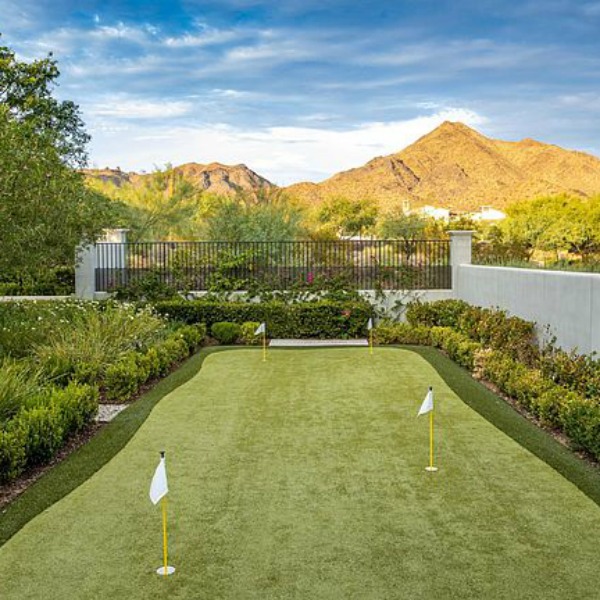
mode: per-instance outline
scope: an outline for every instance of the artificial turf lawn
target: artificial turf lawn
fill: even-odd
[[[0,549],[0,598],[116,598],[236,599],[257,598],[472,599],[598,598],[597,541],[600,531],[600,508],[558,473],[502,433],[459,400],[429,363],[412,351],[382,348],[371,358],[364,349],[272,350],[267,364],[260,361],[260,349],[225,352],[209,355],[198,375],[163,399],[126,447],[88,481],[26,525]],[[160,448],[168,451],[171,562],[178,570],[167,582],[153,574],[161,559],[160,510],[150,504],[147,493]],[[427,474],[427,419],[415,417],[428,385],[435,386],[439,473]]]

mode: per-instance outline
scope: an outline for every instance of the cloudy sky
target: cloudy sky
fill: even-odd
[[[445,120],[459,120],[489,135],[506,139],[531,137],[600,155],[600,1],[590,0],[382,0],[373,3],[356,0],[51,0],[0,0],[0,29],[3,43],[14,49],[22,59],[31,60],[53,52],[61,70],[59,95],[79,103],[91,137],[90,165],[120,167],[125,170],[148,170],[167,163],[202,162],[244,163],[277,184],[305,180],[319,181],[338,171],[362,164],[374,156],[398,151]]]

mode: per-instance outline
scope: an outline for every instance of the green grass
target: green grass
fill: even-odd
[[[371,358],[364,349],[273,350],[267,363],[260,362],[260,350],[251,349],[211,354],[198,374],[160,401],[127,446],[86,482],[36,517],[0,549],[0,588],[3,599],[113,598],[238,599],[304,598],[309,599],[553,599],[597,597],[597,540],[600,533],[600,508],[580,490],[461,401],[443,379],[443,360],[435,368],[414,351],[382,348]],[[178,572],[166,582],[153,573],[161,561],[160,512],[147,497],[150,479],[162,448],[166,449],[170,483],[171,561]],[[437,475],[422,470],[427,463],[427,419],[415,416],[428,385],[435,386],[437,403]]]

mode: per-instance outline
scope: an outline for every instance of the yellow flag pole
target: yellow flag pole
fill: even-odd
[[[168,576],[168,548],[167,525],[167,500],[165,495],[162,500],[162,506],[163,528],[163,560],[164,564],[163,571],[163,576],[166,577]]]
[[[434,414],[433,409],[430,413],[430,468],[433,468],[434,454]]]
[[[267,331],[263,332],[263,362],[265,362],[267,358],[267,351],[266,336],[266,332]]]
[[[373,329],[371,328],[369,332],[369,339],[370,355],[373,355]]]

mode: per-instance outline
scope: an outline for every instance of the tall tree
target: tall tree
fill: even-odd
[[[57,64],[50,53],[46,58],[35,60],[29,63],[18,60],[10,48],[0,45],[0,104],[8,110],[8,114],[16,121],[29,124],[35,133],[41,134],[54,145],[60,157],[68,164],[79,167],[84,166],[87,160],[86,145],[90,138],[85,130],[78,106],[70,100],[61,101],[52,96],[60,74]]]

